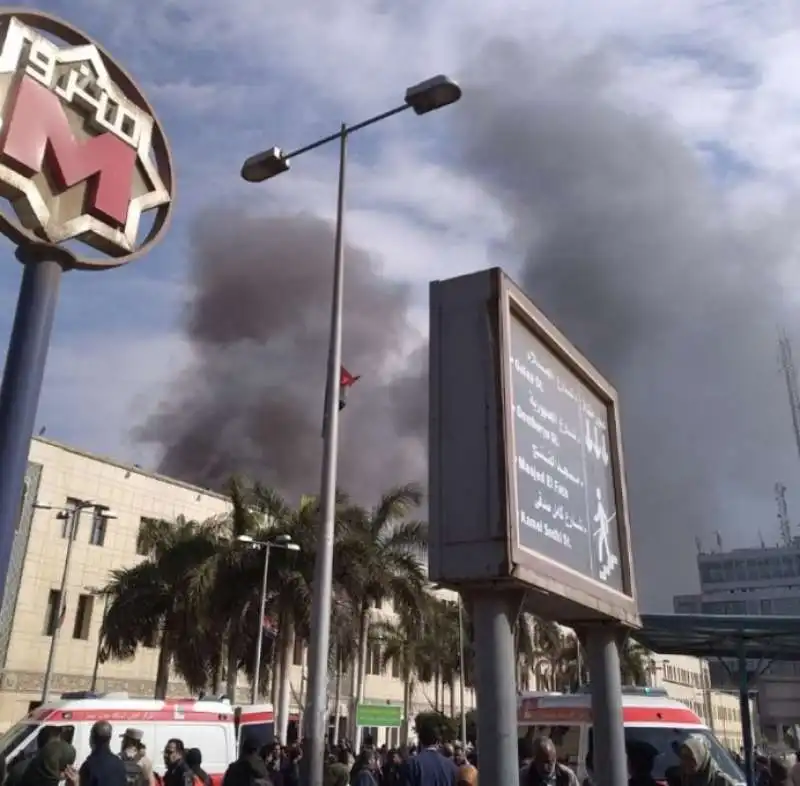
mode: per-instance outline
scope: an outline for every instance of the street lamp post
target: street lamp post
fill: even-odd
[[[464,639],[463,616],[463,601],[459,592],[458,599],[459,648],[460,670],[460,698],[461,720],[461,741],[465,746],[467,742],[465,696],[465,671],[466,665],[465,660]]]
[[[45,505],[35,505],[35,509],[46,510],[59,510],[58,518],[66,520],[67,524],[66,528],[68,540],[58,599],[59,607],[57,614],[56,623],[52,632],[48,658],[43,683],[41,699],[42,703],[47,703],[49,696],[50,686],[52,679],[57,645],[65,610],[66,592],[74,541],[76,534],[76,529],[80,514],[84,509],[95,508],[100,510],[103,517],[107,519],[116,518],[107,507],[98,505],[90,501],[78,501],[75,505],[69,508]]]
[[[300,551],[300,546],[292,541],[289,535],[278,535],[273,541],[258,541],[247,535],[241,535],[237,538],[238,542],[248,545],[253,548],[264,549],[264,559],[259,606],[258,633],[256,639],[256,649],[253,672],[253,680],[251,690],[251,704],[257,704],[259,693],[260,671],[263,643],[263,629],[266,604],[270,554],[272,548],[280,548],[290,551]]]
[[[321,521],[315,562],[309,654],[309,710],[305,717],[305,737],[309,742],[309,786],[322,786],[324,749],[327,721],[328,654],[329,648],[338,446],[339,389],[342,348],[343,256],[344,243],[343,238],[347,140],[351,134],[410,108],[420,116],[457,102],[461,96],[461,88],[446,76],[438,75],[407,89],[403,104],[354,125],[342,124],[339,131],[289,153],[274,146],[249,157],[242,166],[241,177],[248,182],[259,183],[289,170],[291,159],[336,140],[340,143],[336,217],[336,230],[330,328],[323,433],[323,451],[320,493]]]
[[[108,609],[108,595],[104,593],[102,589],[94,587],[89,588],[89,592],[95,597],[103,597],[103,610],[96,648],[95,658],[90,686],[90,691],[95,692],[97,687],[102,650],[103,633],[106,621]]]

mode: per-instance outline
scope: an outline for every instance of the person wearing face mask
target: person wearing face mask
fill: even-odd
[[[681,781],[682,786],[734,786],[734,781],[718,767],[712,756],[706,740],[697,734],[688,737],[682,744],[679,750]]]
[[[529,765],[521,774],[521,786],[579,786],[578,778],[572,770],[557,762],[557,752],[554,744],[548,736],[541,736],[533,741],[532,754],[532,759]]]

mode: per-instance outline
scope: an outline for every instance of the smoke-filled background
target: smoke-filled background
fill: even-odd
[[[669,610],[673,593],[691,591],[696,584],[695,537],[710,545],[716,531],[754,545],[760,530],[770,544],[777,540],[772,485],[798,470],[776,358],[777,326],[793,330],[798,321],[782,300],[781,283],[794,261],[797,216],[781,213],[756,218],[732,203],[715,178],[733,170],[722,158],[703,160],[665,119],[632,103],[619,91],[613,65],[601,54],[571,58],[500,41],[481,54],[480,66],[467,70],[463,104],[450,116],[454,156],[502,205],[514,226],[501,253],[522,287],[620,390],[637,573],[645,608]],[[195,351],[195,365],[177,379],[162,405],[143,427],[143,437],[164,447],[162,472],[215,487],[235,470],[271,483],[293,496],[318,487],[323,379],[329,313],[333,228],[309,216],[250,217],[210,214],[200,216],[192,231],[192,295],[184,324]],[[416,332],[426,327],[410,323],[410,307],[426,294],[384,278],[366,249],[348,250],[344,366],[363,377],[352,391],[342,419],[341,485],[367,502],[392,483],[425,479],[426,385],[414,348]],[[454,259],[451,274],[466,273]]]

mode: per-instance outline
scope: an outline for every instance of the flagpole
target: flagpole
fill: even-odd
[[[339,135],[340,145],[330,332],[326,387],[323,453],[319,507],[321,518],[315,558],[311,612],[311,632],[308,663],[308,709],[305,715],[305,738],[309,746],[308,758],[308,786],[322,786],[328,706],[328,669],[332,600],[332,581],[335,528],[339,416],[339,397],[341,378],[344,267],[344,212],[348,130],[347,125],[342,123]]]

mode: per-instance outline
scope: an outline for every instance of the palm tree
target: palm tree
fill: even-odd
[[[245,536],[260,541],[265,533],[261,492],[234,477],[226,485],[231,506],[229,513],[209,523],[217,546],[209,558],[191,570],[187,578],[185,590],[195,611],[198,627],[220,643],[214,656],[212,685],[215,694],[219,687],[221,667],[225,663],[226,695],[235,700],[239,672],[243,667],[252,681],[253,677],[252,663],[258,636],[262,634],[262,621],[258,620],[260,609],[260,592],[264,555],[260,548],[248,548],[240,539]],[[270,663],[274,639],[262,654]],[[259,672],[263,686],[267,673],[262,663]]]
[[[633,639],[627,638],[620,652],[620,665],[623,685],[628,684],[643,686],[647,685],[648,664],[652,656],[648,650]]]
[[[351,600],[359,622],[358,651],[353,700],[356,705],[363,702],[367,653],[372,606],[378,606],[388,599],[399,616],[409,618],[420,615],[426,584],[426,577],[423,559],[427,545],[427,523],[407,519],[408,515],[422,503],[422,490],[416,483],[396,487],[384,493],[376,506],[369,511],[356,505],[343,510],[342,537],[340,543],[340,558],[346,563],[348,570],[341,572],[341,585]]]
[[[203,630],[198,630],[190,596],[185,591],[187,578],[195,568],[214,555],[216,545],[211,526],[179,517],[177,521],[151,520],[144,523],[139,533],[138,550],[149,556],[134,567],[112,571],[110,582],[104,589],[108,604],[102,628],[102,659],[128,660],[134,657],[139,646],[158,646],[159,652],[154,694],[157,699],[166,697],[171,665],[185,679],[191,690],[199,690],[205,687],[209,677],[207,651],[211,641]]]

